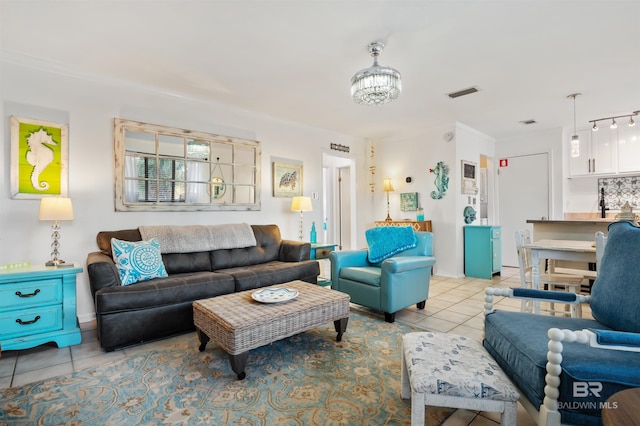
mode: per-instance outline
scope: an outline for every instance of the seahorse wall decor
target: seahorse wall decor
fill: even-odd
[[[434,173],[436,176],[434,183],[436,187],[436,190],[431,192],[431,199],[441,199],[445,194],[448,188],[449,177],[448,176],[449,168],[445,164],[441,161],[436,164],[435,168],[429,170],[430,173]]]
[[[54,161],[54,153],[51,145],[55,146],[58,144],[52,138],[43,128],[38,131],[32,133],[26,139],[29,150],[26,154],[26,159],[28,163],[34,166],[31,175],[31,183],[34,189],[41,191],[47,190],[50,186],[48,182],[44,181],[40,181],[40,175],[48,165]]]

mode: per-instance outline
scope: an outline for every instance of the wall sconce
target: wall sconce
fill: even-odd
[[[296,196],[292,198],[291,211],[299,211],[300,213],[299,236],[299,240],[302,241],[303,239],[303,211],[312,211],[312,205],[310,197],[302,196]]]
[[[66,261],[59,259],[60,237],[60,230],[59,221],[66,220],[73,220],[74,217],[72,204],[70,198],[54,197],[46,197],[41,199],[39,214],[39,220],[44,221],[53,221],[51,237],[52,241],[51,245],[52,249],[51,255],[52,257],[50,261],[46,262],[45,266],[66,266]]]
[[[385,191],[387,195],[387,216],[385,220],[387,222],[391,222],[392,220],[390,216],[390,209],[389,192],[393,192],[394,190],[390,177],[389,179],[388,177],[383,180],[383,191]]]

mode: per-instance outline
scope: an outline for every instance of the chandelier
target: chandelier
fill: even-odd
[[[392,101],[399,97],[401,90],[401,76],[398,71],[390,67],[380,66],[377,59],[384,47],[383,42],[371,42],[368,47],[370,54],[374,59],[373,66],[359,71],[351,78],[351,94],[354,102],[358,104],[371,105],[382,105]]]

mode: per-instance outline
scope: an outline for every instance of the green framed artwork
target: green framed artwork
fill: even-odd
[[[303,169],[302,164],[298,164],[278,162],[273,162],[273,196],[278,197],[289,198],[302,195]]]
[[[416,211],[418,207],[418,192],[413,192],[411,193],[400,193],[400,199],[401,211]]]
[[[64,124],[11,116],[10,121],[11,145],[11,190],[12,198],[19,199],[35,199],[47,196],[68,196],[68,126]]]

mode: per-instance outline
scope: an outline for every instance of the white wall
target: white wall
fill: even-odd
[[[284,238],[297,239],[299,215],[290,211],[290,199],[272,197],[271,180],[271,158],[285,158],[304,162],[303,193],[309,196],[313,191],[322,194],[322,152],[330,152],[330,142],[351,147],[351,157],[363,165],[364,140],[244,111],[175,96],[116,81],[72,73],[67,70],[47,70],[27,60],[4,55],[0,61],[1,125],[4,145],[1,151],[0,172],[4,180],[0,192],[0,264],[29,261],[33,264],[42,264],[50,258],[50,223],[40,223],[37,218],[39,205],[38,200],[18,200],[10,198],[10,141],[8,123],[9,115],[69,123],[69,195],[73,202],[75,217],[74,221],[61,223],[61,259],[81,263],[86,270],[78,276],[78,312],[81,323],[93,319],[94,309],[89,290],[85,261],[88,253],[97,249],[95,239],[98,231],[134,228],[140,225],[242,223],[258,224],[275,223],[279,225]],[[258,212],[164,212],[142,213],[114,211],[113,117],[257,140],[262,142],[262,210]],[[311,222],[322,223],[321,201],[314,200],[314,211],[305,214],[305,231],[307,236]]]

